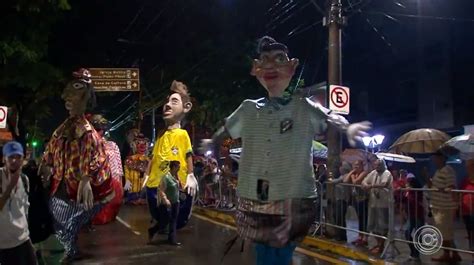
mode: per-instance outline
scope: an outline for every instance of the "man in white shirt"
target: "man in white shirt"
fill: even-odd
[[[37,262],[33,247],[29,237],[27,214],[29,205],[28,198],[28,178],[21,172],[24,158],[22,145],[17,142],[12,141],[5,144],[3,148],[3,154],[5,167],[0,168],[0,260],[0,264],[31,265],[36,265]]]

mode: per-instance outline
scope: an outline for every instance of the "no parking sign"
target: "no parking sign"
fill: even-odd
[[[7,118],[8,108],[4,106],[0,106],[0,129],[6,128],[7,122],[6,124]]]
[[[350,96],[349,89],[350,88],[341,86],[332,85],[330,86],[329,101],[329,108],[333,111],[337,113],[344,114],[349,114],[350,108]]]

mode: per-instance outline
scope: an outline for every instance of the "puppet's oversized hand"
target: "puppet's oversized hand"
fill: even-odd
[[[356,145],[356,141],[362,141],[362,138],[368,135],[367,131],[371,129],[372,128],[372,124],[368,121],[364,121],[364,122],[350,124],[347,128],[347,137],[350,144],[350,145],[354,147]]]
[[[130,191],[132,189],[132,185],[131,182],[127,179],[124,186],[124,190],[126,191]]]
[[[77,194],[77,203],[83,203],[86,210],[88,210],[92,209],[94,201],[93,194],[89,178],[83,178],[79,183]]]
[[[199,190],[198,183],[193,173],[190,173],[187,175],[186,184],[184,188],[186,192],[190,195],[194,197],[195,196],[197,191]]]

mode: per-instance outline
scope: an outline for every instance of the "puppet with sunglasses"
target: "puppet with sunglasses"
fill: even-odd
[[[62,98],[69,113],[69,117],[55,130],[49,142],[43,155],[40,170],[43,179],[50,188],[50,208],[53,216],[56,235],[64,247],[65,251],[61,263],[66,264],[82,257],[77,244],[78,235],[81,227],[91,219],[102,207],[106,203],[113,199],[115,195],[111,181],[111,173],[106,153],[104,142],[85,116],[86,109],[91,109],[95,104],[95,98],[94,89],[91,83],[91,73],[86,69],[80,69],[73,73],[73,78],[66,86],[62,94]]]
[[[349,124],[343,117],[333,114],[312,99],[296,96],[284,98],[284,92],[288,87],[298,65],[298,59],[290,59],[287,46],[274,40],[273,38],[265,36],[258,41],[257,58],[253,60],[251,73],[267,91],[268,97],[255,100],[244,100],[238,108],[226,119],[225,124],[211,139],[203,141],[201,148],[208,150],[229,136],[234,139],[242,138],[242,151],[240,159],[238,184],[239,200],[236,213],[237,232],[240,237],[256,243],[256,264],[289,265],[297,243],[306,235],[318,212],[316,205],[317,193],[312,165],[312,140],[316,134],[322,134],[330,123],[346,133],[351,144],[360,139],[370,127],[369,122]]]

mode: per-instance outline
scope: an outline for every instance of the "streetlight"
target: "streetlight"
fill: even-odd
[[[376,134],[378,135],[371,136],[367,136],[362,138],[362,140],[367,151],[368,148],[371,148],[373,153],[373,150],[377,147],[378,147],[378,151],[380,151],[380,147],[382,144],[384,140],[385,136],[380,134]]]

